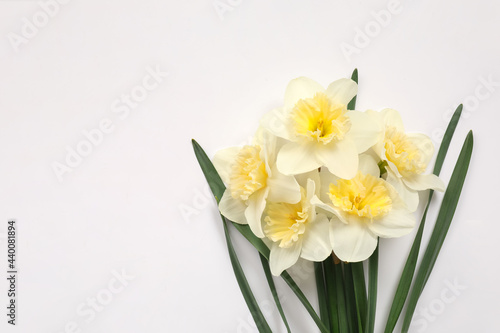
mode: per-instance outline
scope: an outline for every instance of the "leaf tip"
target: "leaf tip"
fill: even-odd
[[[358,83],[358,70],[359,69],[355,68],[351,76],[351,79],[357,83]]]
[[[473,132],[474,131],[470,130],[467,135],[466,139],[471,141],[471,145],[472,144],[474,140],[473,139]]]
[[[200,146],[196,140],[195,139],[191,139],[191,142],[194,149],[199,148]]]
[[[459,117],[460,117],[463,109],[463,104],[460,104],[456,109],[454,113],[454,116]]]

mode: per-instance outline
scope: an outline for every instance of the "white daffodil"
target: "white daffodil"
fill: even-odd
[[[276,165],[276,137],[262,129],[257,132],[254,144],[241,147],[232,147],[220,150],[215,155],[213,161],[214,165],[222,179],[228,185],[219,203],[219,209],[222,215],[234,222],[242,224],[248,224],[253,232],[257,237],[264,238],[264,233],[262,227],[262,214],[265,208],[267,199],[277,202],[296,203],[300,201],[301,197],[300,187],[293,176],[286,176],[278,172]]]
[[[442,180],[433,174],[424,174],[433,155],[434,151],[434,146],[431,140],[427,135],[419,133],[405,133],[403,123],[400,115],[396,110],[390,109],[385,109],[380,112],[369,111],[369,114],[378,118],[384,129],[378,143],[374,146],[374,150],[381,160],[387,162],[387,171],[386,180],[395,187],[412,212],[416,210],[419,202],[418,191],[432,189],[444,192],[445,186]]]
[[[286,89],[283,109],[270,111],[262,120],[262,125],[276,135],[290,141],[280,149],[277,158],[277,166],[282,173],[287,175],[304,173],[325,166],[334,174],[340,177],[348,179],[355,176],[358,166],[358,154],[364,152],[376,143],[381,129],[378,122],[372,120],[370,115],[362,112],[347,110],[347,106],[350,101],[357,93],[357,84],[349,79],[341,79],[333,82],[325,89],[315,81],[304,77],[300,77],[291,81]]]
[[[415,222],[414,217],[398,194],[394,187],[380,177],[380,171],[374,158],[368,155],[360,155],[359,170],[355,177],[349,180],[339,178],[326,171],[322,170],[320,175],[321,179],[321,199],[316,196],[312,200],[313,204],[334,214],[330,224],[330,239],[333,250],[337,257],[343,261],[350,262],[358,262],[369,258],[377,246],[378,237],[387,238],[399,237],[409,233],[413,229]]]
[[[301,188],[301,199],[297,204],[292,204],[281,202],[269,202],[265,212],[264,225],[264,231],[267,238],[271,241],[270,248],[270,257],[269,261],[272,274],[277,276],[296,263],[299,257],[312,261],[323,261],[331,254],[332,250],[329,238],[329,221],[325,214],[317,214],[315,207],[310,201],[316,193],[316,183],[311,179],[307,179],[307,189]]]

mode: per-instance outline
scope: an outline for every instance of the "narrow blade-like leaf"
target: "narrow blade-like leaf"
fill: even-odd
[[[356,300],[354,288],[354,281],[352,269],[352,265],[347,263],[342,263],[344,271],[345,292],[346,298],[346,308],[348,320],[349,328],[350,332],[360,332],[360,329],[358,327],[358,318],[357,313]]]
[[[461,116],[463,108],[463,104],[460,104],[455,111],[448,125],[439,148],[433,172],[435,175],[439,175],[447,153],[452,138]]]
[[[291,331],[285,315],[280,301],[278,295],[270,268],[268,260],[261,254],[259,252],[259,255],[266,277],[269,286],[277,307],[281,317],[286,327],[288,333],[292,332]]]
[[[364,332],[363,329],[366,325],[367,303],[367,297],[366,284],[365,280],[363,262],[350,263],[352,268],[354,289],[355,293],[356,303],[358,322],[358,332]]]
[[[236,277],[238,284],[246,302],[252,316],[256,324],[259,332],[273,333],[263,315],[250,287],[241,266],[233,246],[226,223],[223,217],[223,222],[225,235],[228,249],[234,273]]]
[[[345,296],[345,289],[343,273],[341,264],[339,263],[335,264],[334,262],[333,267],[336,282],[335,286],[336,288],[338,316],[339,330],[342,333],[349,333],[349,328],[347,314],[347,310]]]
[[[195,154],[199,164],[208,183],[211,190],[214,195],[218,204],[225,190],[225,187],[220,177],[211,161],[208,157],[205,152],[199,144],[192,138],[192,143]]]
[[[348,104],[347,109],[350,110],[355,110],[357,96],[354,96],[350,102]],[[356,67],[353,72],[351,76],[351,79],[357,83],[358,83],[358,71]]]
[[[253,233],[248,225],[244,225],[232,222],[235,227],[253,246],[267,259],[269,259],[270,251],[269,249],[262,240],[253,234]]]
[[[329,330],[325,326],[306,297],[298,286],[289,274],[285,270],[281,275],[281,276],[300,300],[312,318],[322,333],[329,333]]]
[[[392,333],[406,301],[414,274],[419,252],[427,215],[431,201],[434,192],[431,189],[427,202],[419,227],[406,262],[397,288],[389,314],[385,330],[384,333]],[[461,103],[455,111],[448,125],[439,149],[436,160],[433,172],[435,175],[439,176],[443,163],[447,154],[448,149],[462,112],[463,107]]]
[[[325,279],[327,290],[327,300],[328,306],[330,313],[330,331],[333,333],[339,333],[340,331],[339,323],[338,316],[339,318],[338,311],[339,313],[337,298],[337,286],[336,275],[334,269],[334,264],[332,256],[330,256],[324,261],[325,273]]]
[[[378,245],[374,252],[368,260],[368,297],[367,319],[366,322],[365,333],[373,333],[374,329],[376,309],[377,296],[378,274],[378,253],[379,249]]]
[[[320,313],[320,317],[324,325],[330,330],[330,325],[329,312],[327,302],[327,293],[325,281],[324,268],[324,264],[321,262],[314,262],[315,271],[315,275],[318,299]]]
[[[402,332],[408,332],[409,327],[419,298],[431,273],[444,241],[452,221],[460,196],[469,166],[473,148],[473,134],[470,130],[463,145],[459,156],[443,198],[434,229],[424,255],[416,276],[414,285],[409,297],[407,311],[404,318]]]

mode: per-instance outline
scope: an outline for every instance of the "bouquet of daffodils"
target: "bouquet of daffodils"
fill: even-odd
[[[434,153],[434,146],[429,137],[423,134],[406,132],[400,114],[394,109],[355,111],[358,73],[356,69],[351,78],[338,79],[325,88],[313,80],[303,77],[292,80],[286,88],[283,106],[264,115],[251,145],[222,149],[215,154],[212,162],[193,139],[195,153],[217,201],[222,218],[231,262],[242,293],[260,332],[272,332],[251,290],[235,251],[227,228],[231,223],[252,243],[260,255],[265,274],[287,331],[292,332],[276,292],[273,276],[281,276],[304,305],[321,332],[373,332],[377,297],[378,247],[385,239],[400,237],[409,234],[416,225],[416,210],[419,204],[419,192],[430,190],[425,209],[398,285],[384,332],[393,332],[406,302],[407,306],[401,332],[407,332],[419,297],[426,283],[443,243],[457,205],[472,153],[472,131],[468,134],[448,186],[438,177],[462,110],[461,105],[457,108],[444,136],[432,174],[426,171]],[[300,257],[315,264],[315,279],[318,295],[319,315],[286,270],[294,265]],[[434,191],[445,192],[433,232],[420,266],[416,267],[426,216]],[[368,261],[368,282],[364,273],[363,261]]]

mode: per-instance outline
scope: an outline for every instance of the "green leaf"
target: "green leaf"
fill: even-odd
[[[354,287],[354,279],[352,269],[352,265],[347,263],[342,263],[344,271],[345,292],[346,300],[346,308],[349,327],[350,332],[359,332],[361,331],[358,326],[358,319],[356,303],[356,299]]]
[[[435,175],[439,175],[450,144],[452,138],[454,134],[456,128],[460,119],[463,108],[463,104],[460,104],[455,111],[448,125],[442,140],[437,156],[433,172]]]
[[[427,204],[418,230],[406,262],[397,288],[390,311],[384,333],[392,333],[405,303],[410,288],[414,273],[419,251],[424,228],[426,218],[430,202],[430,199]]]
[[[192,143],[195,154],[199,164],[208,183],[211,190],[214,195],[218,204],[225,190],[225,187],[221,179],[214,166],[208,157],[205,152],[197,142],[192,138]]]
[[[363,262],[357,262],[349,264],[352,268],[354,289],[355,293],[356,303],[358,322],[358,332],[363,332],[363,329],[366,325],[367,303],[367,298],[366,285],[364,273]]]
[[[330,328],[330,324],[329,313],[326,296],[327,296],[326,284],[325,283],[324,264],[321,262],[314,262],[316,283],[318,299],[319,306],[320,312],[320,317],[323,323],[329,330]]]
[[[431,201],[434,192],[431,189],[427,202],[420,224],[401,276],[392,304],[384,333],[392,333],[406,301],[414,274],[419,252],[427,215]],[[455,111],[448,125],[437,155],[433,173],[439,177],[440,172],[450,144],[462,112],[463,107],[461,103]]]
[[[332,256],[330,256],[324,261],[325,273],[325,280],[327,289],[328,299],[327,297],[328,306],[330,313],[330,329],[332,333],[339,333],[340,331],[339,323],[338,316],[339,318],[338,311],[339,313],[337,298],[338,297],[336,284],[337,284],[335,271],[334,270],[334,264]]]
[[[193,139],[192,142],[195,154],[197,159],[217,202],[219,202],[225,190],[225,187],[220,177],[212,163],[200,145]],[[288,273],[286,271],[281,274],[281,276],[300,300],[322,333],[328,333],[327,329],[324,325],[303,293]],[[243,236],[268,260],[269,260],[270,251],[269,250],[262,240],[255,236],[251,231],[248,225],[243,225],[232,222],[232,223]]]
[[[291,331],[285,315],[280,301],[278,295],[270,269],[269,263],[267,259],[261,254],[259,252],[259,255],[266,277],[269,286],[277,307],[281,317],[286,327],[288,333],[292,332]]]
[[[376,310],[377,293],[378,275],[378,253],[379,249],[378,244],[373,254],[370,256],[368,266],[369,264],[368,281],[368,304],[366,325],[365,329],[365,333],[373,333],[374,331],[375,316]]]
[[[355,110],[357,96],[354,96],[350,102],[348,104],[347,109],[350,110]],[[356,67],[353,72],[351,76],[351,79],[357,83],[358,83],[358,71]]]
[[[261,239],[254,235],[249,226],[248,225],[244,225],[232,222],[236,229],[255,247],[265,258],[269,260],[270,251],[269,249]]]
[[[258,304],[252,292],[241,266],[233,246],[228,230],[227,224],[223,217],[223,222],[226,241],[230,258],[234,273],[236,277],[238,284],[246,302],[252,316],[256,324],[259,332],[273,333],[269,326],[265,318],[262,313]]]
[[[281,276],[300,300],[322,333],[329,333],[329,331],[322,322],[316,313],[314,309],[301,290],[289,274],[285,270],[281,275]]]
[[[434,229],[417,273],[413,287],[409,297],[407,311],[403,323],[402,332],[407,333],[419,298],[431,273],[452,221],[460,196],[469,166],[473,148],[473,135],[471,130],[467,135],[443,198]]]
[[[341,263],[335,264],[334,262],[333,267],[336,283],[335,283],[337,299],[336,298],[337,303],[338,315],[339,331],[342,333],[349,333],[349,328],[347,314],[347,310],[345,296],[345,291],[344,280]]]

